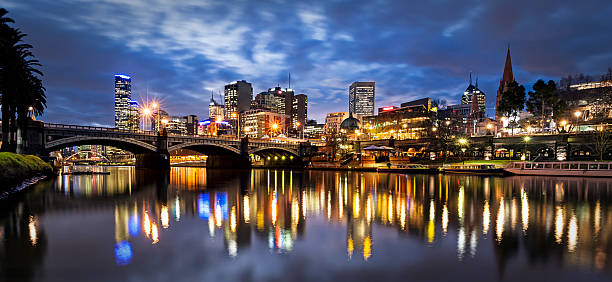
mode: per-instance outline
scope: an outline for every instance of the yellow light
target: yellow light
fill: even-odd
[[[458,140],[459,144],[463,145],[467,143],[467,140],[465,138],[461,138],[459,139]]]
[[[445,123],[446,125],[450,125],[451,122],[447,120]]]
[[[30,239],[31,243],[33,246],[37,244],[38,237],[37,234],[37,220],[35,217],[31,216],[30,215],[28,227]]]
[[[302,124],[300,122],[296,122],[296,127],[298,127]]]
[[[158,228],[156,224],[154,222],[151,227],[151,235],[153,242],[152,240],[152,244],[155,244],[159,242],[159,237]]]
[[[236,232],[237,221],[236,218],[236,207],[234,206],[233,205],[231,209],[230,220],[230,228],[231,232]]]
[[[161,219],[162,227],[165,229],[169,227],[169,216],[168,207],[164,205],[163,205],[161,209]]]
[[[438,128],[434,127],[433,126],[432,131],[436,132],[434,131],[437,131],[437,129]]]
[[[149,217],[147,213],[145,213],[144,216],[143,223],[143,227],[146,237],[150,237],[149,236],[151,232],[151,223]]]
[[[403,128],[407,128],[408,125],[407,124],[403,124],[402,126]]]
[[[364,241],[363,253],[364,259],[364,260],[368,260],[368,259],[371,255],[371,245],[372,245],[370,236],[367,236]]]
[[[581,112],[580,111],[576,111],[575,113],[574,111],[574,114],[577,118],[581,116]]]
[[[486,125],[487,129],[491,129],[492,128],[492,124],[488,124]]]
[[[563,126],[566,126],[567,125],[567,121],[563,120],[559,123]]]
[[[153,102],[151,105],[152,108],[154,109],[158,107],[158,103],[157,102]]]
[[[281,159],[284,160],[287,158],[284,156],[282,156]]]
[[[222,122],[222,118],[219,116],[216,117],[216,122],[218,123]]]
[[[278,125],[279,124],[275,123],[273,125],[272,123],[272,127],[274,130],[278,129]]]
[[[275,155],[274,160],[278,160],[278,156],[276,156]]]
[[[232,112],[230,116],[232,117],[230,118],[237,118],[238,114],[236,112]]]
[[[143,109],[143,113],[146,117],[147,116],[151,115],[151,110],[149,108],[145,108]]]
[[[526,136],[523,138],[525,142],[529,142],[531,139],[531,137],[530,136]]]
[[[250,219],[250,207],[249,196],[247,195],[246,194],[243,198],[243,205],[244,221],[245,223],[249,223]]]
[[[167,124],[169,121],[166,119],[164,119],[160,122],[162,122],[162,124]]]

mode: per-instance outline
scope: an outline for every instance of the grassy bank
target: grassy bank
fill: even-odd
[[[2,152],[0,155],[0,192],[19,184],[25,180],[40,174],[50,174],[53,170],[51,166],[38,157],[30,155],[22,155],[6,152]]]

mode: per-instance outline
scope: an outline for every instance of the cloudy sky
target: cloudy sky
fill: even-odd
[[[467,87],[470,70],[479,77],[479,86],[487,95],[487,109],[491,115],[507,48],[510,44],[516,80],[529,86],[539,78],[558,80],[569,73],[602,74],[612,65],[612,28],[610,21],[612,6],[608,0],[594,1],[557,0],[551,1],[447,1],[443,0],[421,1],[292,1],[102,0],[92,1],[70,0],[8,0],[1,3],[22,31],[28,34],[26,41],[34,46],[34,53],[42,63],[49,104],[43,120],[55,122],[113,126],[113,74],[127,73],[133,77],[133,95],[136,100],[159,98],[169,114],[206,116],[211,91],[220,92],[228,82],[245,79],[253,84],[255,94],[277,85],[288,86],[287,73],[291,72],[291,87],[309,96],[309,117],[322,121],[326,112],[348,110],[348,87],[352,81],[376,81],[376,106],[388,106],[423,97],[444,98],[450,104],[459,103],[461,92]]]

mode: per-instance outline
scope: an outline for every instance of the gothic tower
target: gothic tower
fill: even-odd
[[[500,82],[500,84],[499,88],[497,92],[496,103],[496,118],[498,121],[500,116],[497,109],[499,108],[499,104],[502,98],[503,93],[506,91],[507,87],[510,82],[514,81],[511,61],[510,50],[508,47],[505,65],[502,78]]]

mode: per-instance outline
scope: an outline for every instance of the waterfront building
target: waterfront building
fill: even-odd
[[[117,74],[113,77],[115,78],[114,85],[114,110],[115,128],[125,130],[130,130],[130,112],[131,90],[131,77],[127,75],[121,74]]]
[[[570,84],[567,89],[560,94],[561,99],[567,103],[569,113],[568,115],[570,119],[565,122],[581,124],[580,130],[592,130],[594,124],[609,123],[612,119],[612,78],[609,80],[605,80]]]
[[[375,82],[353,82],[349,88],[349,112],[356,116],[358,118],[365,116],[371,116],[375,114]]]
[[[340,132],[340,126],[342,122],[343,121],[350,116],[348,112],[335,112],[333,113],[328,113],[326,117],[325,122],[324,130],[325,134],[336,134]]]
[[[325,133],[325,124],[318,124],[316,121],[312,120],[308,122],[304,128],[303,135],[305,139],[321,139],[321,138]]]
[[[267,138],[285,135],[285,137],[291,122],[290,116],[283,114],[276,113],[263,109],[256,109],[254,110],[250,110],[244,113],[244,132],[243,130],[244,135],[250,138]]]
[[[498,112],[499,106],[499,104],[502,98],[504,92],[506,91],[509,84],[514,81],[510,52],[510,50],[508,47],[507,53],[502,79],[500,80],[500,84],[497,92],[496,101],[496,120],[500,121],[500,113]]]
[[[468,86],[462,95],[461,102],[461,104],[472,104],[473,96],[475,95],[477,98],[477,102],[478,108],[479,110],[484,112],[485,110],[485,97],[486,97],[485,93],[478,88],[478,81],[476,78],[476,83],[474,86],[472,83],[472,77],[470,72],[469,84]]]
[[[367,116],[363,117],[363,131],[368,134],[373,139],[417,139],[427,137],[432,126],[431,113],[431,100],[428,98],[418,100],[405,103],[400,107],[384,107],[379,109],[379,114],[374,116]]]

